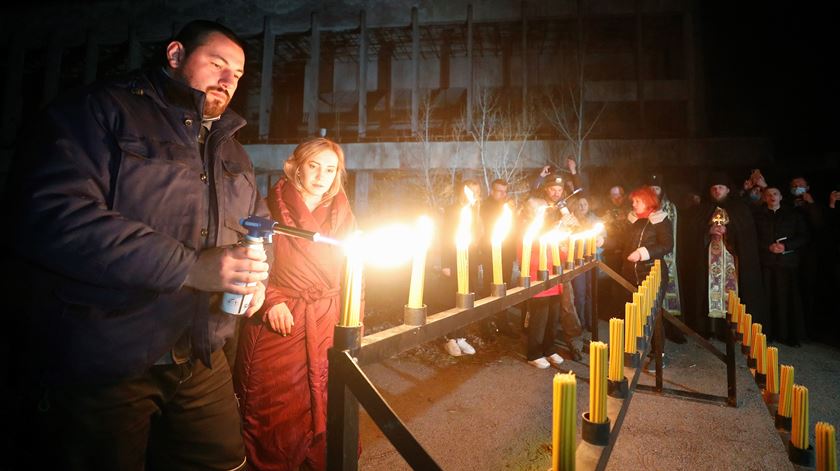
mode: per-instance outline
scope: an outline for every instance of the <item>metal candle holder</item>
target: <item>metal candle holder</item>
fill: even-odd
[[[456,293],[456,307],[460,309],[472,309],[474,306],[475,297],[475,293]]]
[[[424,304],[421,308],[413,308],[408,306],[404,306],[404,324],[409,325],[416,326],[425,325],[427,318],[427,306]]]

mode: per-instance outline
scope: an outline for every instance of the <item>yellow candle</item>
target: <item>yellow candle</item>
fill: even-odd
[[[424,216],[417,220],[417,227],[420,237],[416,245],[412,265],[408,302],[407,305],[410,308],[423,308],[424,283],[426,256],[432,233],[432,222],[430,218]]]
[[[472,236],[471,234],[472,216],[472,212],[470,206],[466,206],[461,209],[459,225],[457,229],[456,238],[456,245],[457,281],[458,293],[465,294],[469,294],[469,264],[468,251]]]
[[[576,434],[577,407],[576,402],[576,381],[573,373],[563,374],[558,373],[553,378],[552,448],[552,470],[557,471],[574,470],[576,450],[575,444]]]
[[[583,258],[584,250],[583,252],[584,246],[584,235],[581,235],[577,242],[575,254],[575,260],[582,260]]]
[[[765,389],[768,393],[775,394],[779,394],[779,378],[778,355],[778,351],[777,347],[767,347],[766,354],[767,359],[766,376],[766,385]]]
[[[560,246],[561,234],[555,230],[551,232],[551,242],[552,262],[553,266],[558,266],[558,267],[562,265],[560,254]]]
[[[766,338],[765,334],[759,332],[754,340],[753,347],[755,354],[754,356],[756,360],[756,373],[767,375],[767,364]]]
[[[359,325],[360,315],[363,262],[361,257],[360,236],[356,232],[345,244],[347,257],[346,255],[344,281],[342,288],[342,314],[340,320],[340,325],[347,327],[354,327]]]
[[[791,443],[799,449],[808,449],[809,445],[809,414],[808,391],[807,387],[800,385],[793,385],[793,410],[791,430]]]
[[[757,351],[755,349],[755,343],[757,336],[761,333],[762,329],[762,325],[759,323],[753,323],[751,327],[750,344],[750,349],[749,354],[750,358],[757,359],[756,355]]]
[[[567,254],[566,259],[567,263],[573,263],[575,254],[576,238],[574,234],[569,234],[568,239],[567,250]]]
[[[649,315],[648,296],[648,291],[647,287],[644,282],[639,288],[638,292],[640,301],[640,310],[646,322]]]
[[[634,318],[636,324],[634,333],[636,337],[643,336],[644,332],[643,326],[646,319],[643,312],[641,295],[638,291],[633,294]]]
[[[610,346],[609,371],[609,379],[614,382],[621,381],[624,376],[624,329],[625,321],[617,318],[611,318],[609,323],[610,329],[609,348]]]
[[[752,318],[751,314],[743,314],[742,321],[739,325],[739,330],[742,335],[742,345],[748,347],[751,345],[751,336],[752,322]]]
[[[815,428],[816,448],[815,452],[816,458],[816,471],[837,471],[838,468],[837,463],[836,440],[835,429],[833,425],[825,422],[817,422]]]
[[[589,420],[594,423],[606,423],[607,419],[606,408],[607,378],[607,345],[602,342],[590,342],[590,391]]]
[[[538,271],[547,271],[547,244],[548,240],[546,235],[544,235],[539,238],[539,254]]]
[[[781,365],[779,401],[778,405],[777,414],[783,417],[791,417],[792,409],[792,391],[794,380],[794,367],[789,365]]]
[[[631,354],[636,353],[636,329],[635,310],[632,303],[625,303],[625,347],[624,351]]]
[[[543,219],[545,207],[542,207],[537,210],[537,213],[525,233],[523,237],[521,268],[520,269],[522,276],[529,276],[531,267],[531,254],[533,241],[543,224]]]
[[[512,220],[512,211],[507,203],[503,205],[502,213],[499,219],[496,223],[494,227],[491,240],[493,275],[493,284],[500,285],[504,283],[502,268],[502,255],[501,246],[509,231]]]

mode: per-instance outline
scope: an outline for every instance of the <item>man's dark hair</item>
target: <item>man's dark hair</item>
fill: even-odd
[[[185,24],[172,40],[182,43],[187,57],[197,48],[205,43],[209,35],[213,33],[218,33],[223,35],[238,45],[244,51],[247,49],[245,43],[230,29],[216,22],[205,20],[195,20]]]
[[[495,180],[491,182],[491,189],[493,185],[508,186],[508,182],[506,180],[502,179],[495,179]]]

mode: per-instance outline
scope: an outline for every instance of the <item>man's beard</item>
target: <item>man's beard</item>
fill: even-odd
[[[214,118],[221,115],[226,109],[230,102],[231,97],[227,91],[218,87],[212,87],[205,91],[206,95],[203,113],[203,118]],[[222,103],[216,95],[210,95],[211,90],[224,93],[227,97]]]

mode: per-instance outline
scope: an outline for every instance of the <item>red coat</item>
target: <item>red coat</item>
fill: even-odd
[[[326,464],[327,349],[332,346],[334,326],[338,323],[340,311],[340,282],[342,278],[344,255],[342,249],[297,238],[278,236],[274,239],[274,265],[269,277],[263,311],[284,302],[293,314],[294,324],[291,335],[284,337],[274,330],[258,315],[243,324],[238,350],[234,382],[243,419],[243,432],[249,469],[296,470],[305,460],[312,469],[324,469]],[[272,217],[281,224],[318,232],[339,239],[346,237],[356,226],[346,195],[339,193],[329,205],[319,207],[310,213],[298,191],[285,179],[281,179],[267,198]]]

